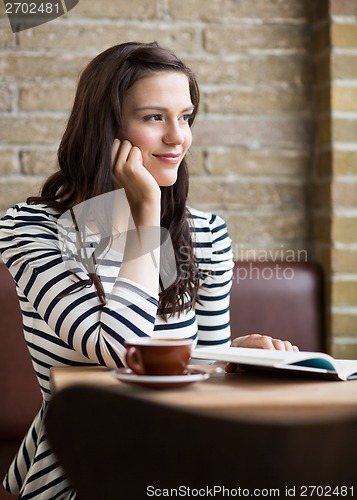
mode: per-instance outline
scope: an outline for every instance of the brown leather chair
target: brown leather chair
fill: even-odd
[[[253,496],[254,489],[260,489],[262,497],[284,496],[288,487],[290,495],[298,498],[305,493],[310,498],[322,498],[324,490],[328,494],[335,487],[347,497],[357,485],[354,457],[357,444],[357,414],[340,414],[330,418],[282,422],[250,420],[239,416],[228,418],[221,415],[174,407],[164,402],[142,401],[139,393],[121,394],[110,388],[72,386],[57,393],[49,404],[46,422],[48,437],[80,500],[113,500],[119,498],[133,500],[154,496],[155,489],[162,492],[155,496],[166,496],[162,491],[174,488],[201,489],[219,487],[229,490],[246,489],[241,495],[233,494],[231,496]],[[309,487],[314,485],[319,485],[313,493]],[[221,491],[216,498],[228,496]],[[269,496],[268,488],[276,491]]]
[[[326,348],[323,336],[323,279],[320,267],[316,263],[294,262],[267,262],[237,261],[235,265],[231,295],[231,324],[233,337],[250,333],[260,333],[269,335],[273,337],[289,340],[302,350],[311,351],[322,351]]]
[[[14,498],[4,491],[2,485],[2,479],[19,447],[22,440],[40,406],[42,398],[38,384],[31,362],[30,356],[23,335],[22,321],[20,309],[13,279],[5,265],[0,261],[0,500]]]

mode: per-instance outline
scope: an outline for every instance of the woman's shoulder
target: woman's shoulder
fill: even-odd
[[[202,211],[189,207],[187,207],[190,215],[192,236],[195,251],[199,264],[207,270],[211,266],[221,266],[224,271],[230,271],[232,266],[232,261],[233,257],[232,250],[232,242],[225,222],[222,217],[214,213]]]
[[[37,221],[41,219],[51,221],[57,221],[60,215],[57,211],[44,204],[30,204],[23,202],[25,203],[19,203],[8,209],[2,217],[1,220],[5,221],[14,220],[14,221],[23,219],[29,222],[32,220]]]
[[[218,228],[226,227],[225,221],[223,219],[220,215],[211,212],[207,212],[196,209],[192,207],[187,207],[190,219],[192,224],[195,228],[200,229],[206,228],[207,230],[214,231]]]
[[[193,236],[194,241],[197,249],[205,249],[206,252],[226,252],[230,253],[231,249],[231,241],[226,224],[222,217],[214,213],[206,212],[189,207],[187,207],[188,209]]]
[[[0,241],[9,241],[15,238],[22,238],[26,235],[34,234],[38,235],[48,233],[53,234],[57,234],[58,219],[60,215],[57,211],[43,204],[35,204],[19,203],[8,209],[4,215],[0,219]]]
[[[21,246],[21,253],[39,251],[43,243],[55,247],[57,244],[57,223],[59,215],[56,211],[44,205],[30,205],[26,203],[20,203],[8,209],[4,216],[0,218],[0,250],[2,258],[5,262],[19,252]]]

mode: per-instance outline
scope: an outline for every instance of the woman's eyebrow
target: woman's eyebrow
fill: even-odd
[[[168,109],[164,107],[155,105],[150,105],[146,106],[135,108],[135,111],[159,111],[163,112],[168,111]],[[194,105],[192,105],[186,108],[181,111],[183,113],[190,112],[194,111],[195,108]]]

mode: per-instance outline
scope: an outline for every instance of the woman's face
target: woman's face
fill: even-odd
[[[137,81],[129,90],[123,101],[123,110],[122,115],[123,127],[120,139],[126,139],[141,150],[143,164],[156,180],[159,186],[169,186],[174,184],[177,178],[178,168],[192,142],[192,137],[189,119],[194,109],[190,96],[189,81],[185,74],[179,72],[163,71],[145,77]]]

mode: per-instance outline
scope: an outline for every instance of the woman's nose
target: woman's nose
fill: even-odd
[[[182,144],[184,141],[184,136],[179,124],[170,124],[165,131],[163,138],[163,142],[167,144]]]

